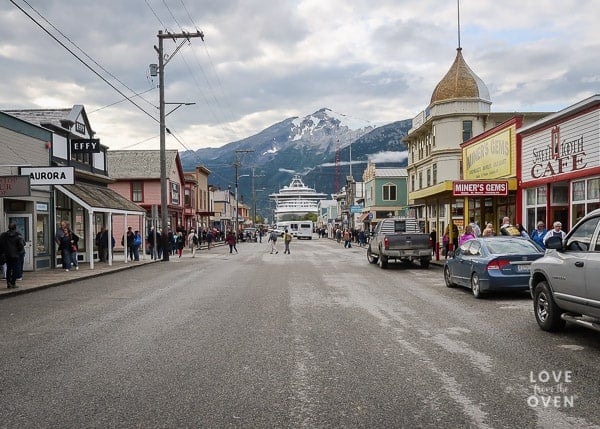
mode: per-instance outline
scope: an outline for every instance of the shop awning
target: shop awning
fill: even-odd
[[[72,185],[55,185],[55,188],[82,206],[90,212],[104,212],[117,214],[140,215],[145,215],[147,210],[130,201],[116,192],[108,188],[87,184],[74,184]]]
[[[360,222],[364,222],[369,216],[370,212],[366,212],[362,214],[361,215],[358,220]]]

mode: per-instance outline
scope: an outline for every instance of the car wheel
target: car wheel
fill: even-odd
[[[446,286],[450,288],[452,288],[456,285],[452,282],[451,278],[451,275],[450,270],[448,266],[447,265],[444,269],[444,278]]]
[[[370,245],[367,250],[367,258],[370,264],[375,264],[378,262],[378,258],[377,255],[374,255],[371,250],[371,249]]]
[[[379,259],[379,264],[380,268],[385,269],[387,268],[388,264],[388,257],[382,254],[380,254]]]
[[[559,308],[556,304],[552,296],[548,283],[545,281],[541,281],[536,286],[534,290],[534,296],[533,301],[535,317],[538,324],[542,330],[552,332],[562,329],[565,325],[565,321],[561,317],[561,312]]]
[[[430,263],[430,259],[428,258],[421,258],[420,261],[420,267],[425,269],[429,267]]]
[[[474,297],[478,299],[482,298],[482,293],[480,287],[480,282],[479,277],[477,273],[473,273],[471,279],[471,287]]]

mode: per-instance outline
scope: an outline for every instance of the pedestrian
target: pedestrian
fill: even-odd
[[[185,246],[185,237],[184,237],[182,232],[180,231],[175,234],[174,233],[175,245],[177,251],[178,257],[181,258],[183,250]]]
[[[150,255],[151,259],[155,259],[157,256],[155,253],[155,230],[154,226],[152,226],[149,231],[147,237],[148,248]]]
[[[447,258],[449,250],[450,241],[448,232],[448,229],[447,229],[442,238],[444,253],[445,258]]]
[[[432,249],[432,255],[434,256],[436,255],[437,243],[437,233],[435,229],[433,227],[430,233],[430,245]]]
[[[290,249],[289,247],[293,237],[291,233],[289,233],[287,227],[284,232],[284,254],[290,254]]]
[[[208,250],[210,250],[212,241],[213,241],[214,237],[213,233],[211,229],[208,229],[206,233],[207,249]]]
[[[543,221],[538,221],[535,231],[534,229],[529,237],[543,249],[545,249],[544,240],[544,238],[548,231],[547,230]]]
[[[57,245],[60,245],[60,241],[62,237],[64,234],[64,229],[70,227],[68,222],[66,220],[62,219],[60,222],[55,234],[55,241]]]
[[[351,242],[352,236],[349,230],[347,229],[345,229],[343,233],[344,247],[347,248],[351,248]]]
[[[276,234],[275,230],[272,230],[269,236],[268,242],[270,242],[271,246],[271,252],[269,253],[273,254],[274,251],[276,255],[278,252],[276,245],[277,239],[277,232]]]
[[[58,250],[61,255],[61,259],[63,270],[64,268],[65,272],[70,272],[72,258],[71,254],[72,250],[71,245],[71,238],[69,234],[69,228],[65,227],[61,236]]]
[[[521,233],[517,227],[512,225],[509,217],[504,217],[502,223],[500,227],[500,233],[501,235],[510,236],[521,236]]]
[[[16,276],[17,276],[16,280],[18,281],[22,281],[23,279],[23,271],[25,256],[26,255],[25,240],[22,234],[17,230],[17,234],[19,235],[19,239],[21,243],[19,247],[21,248],[18,259]]]
[[[365,229],[360,229],[360,230],[358,233],[358,237],[359,247],[364,247],[366,243],[366,236],[364,230]]]
[[[130,260],[134,260],[133,249],[134,233],[131,226],[129,226],[127,230],[126,234],[124,234],[121,241],[121,245],[124,246],[124,253],[125,251]]]
[[[17,288],[16,282],[17,278],[17,267],[20,253],[24,248],[24,242],[17,230],[16,223],[12,222],[9,226],[8,230],[0,235],[0,261],[2,264],[6,263],[6,272],[7,288]]]
[[[106,235],[106,240],[104,240],[104,236],[106,233],[106,227],[102,226],[99,232],[96,234],[95,241],[98,251],[98,257],[100,262],[106,262],[107,258],[106,256],[106,252],[108,245],[108,238]]]
[[[556,240],[560,238],[561,244],[566,237],[566,233],[562,230],[562,223],[559,221],[555,221],[553,224],[553,229],[547,232],[545,236],[544,235],[543,243],[546,248],[548,245],[548,240],[550,239],[554,239]]]
[[[494,236],[494,232],[493,225],[492,223],[487,223],[487,224],[483,231],[482,232],[482,237],[492,237]]]
[[[71,267],[76,269],[74,270],[79,270],[78,261],[78,247],[79,237],[71,230],[67,227],[67,232],[64,233],[69,237],[70,248],[71,252],[70,253],[71,257],[69,265]]]
[[[140,233],[137,229],[135,232],[134,230],[133,245],[132,245],[134,261],[139,261],[139,252],[142,245],[142,241],[143,241]]]
[[[196,258],[195,257],[196,250],[199,244],[198,234],[196,234],[195,230],[193,229],[192,228],[187,236],[188,245],[190,248],[192,254],[192,258]]]
[[[468,240],[476,238],[473,228],[471,224],[465,225],[465,229],[463,234],[460,238],[458,245],[460,246],[461,245]]]
[[[232,253],[234,249],[237,254],[239,252],[238,251],[236,247],[236,236],[232,229],[231,229],[227,232],[226,237],[226,241],[229,246],[230,252],[231,253]]]
[[[471,217],[470,220],[470,224],[473,230],[473,234],[476,238],[477,237],[481,236],[481,230],[474,217]]]

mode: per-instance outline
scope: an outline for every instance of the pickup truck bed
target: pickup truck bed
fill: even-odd
[[[421,267],[428,268],[432,257],[432,253],[429,234],[420,232],[416,219],[399,217],[384,219],[377,225],[368,245],[367,252],[368,261],[373,264],[378,263],[381,268],[387,268],[389,260],[406,262],[419,261]]]

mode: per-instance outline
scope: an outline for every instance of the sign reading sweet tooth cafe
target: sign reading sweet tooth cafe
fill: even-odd
[[[551,181],[568,177],[574,175],[580,175],[582,171],[600,166],[600,138],[598,125],[599,113],[597,111],[587,113],[573,120],[569,120],[557,125],[542,130],[536,133],[522,137],[522,183],[539,180]]]

